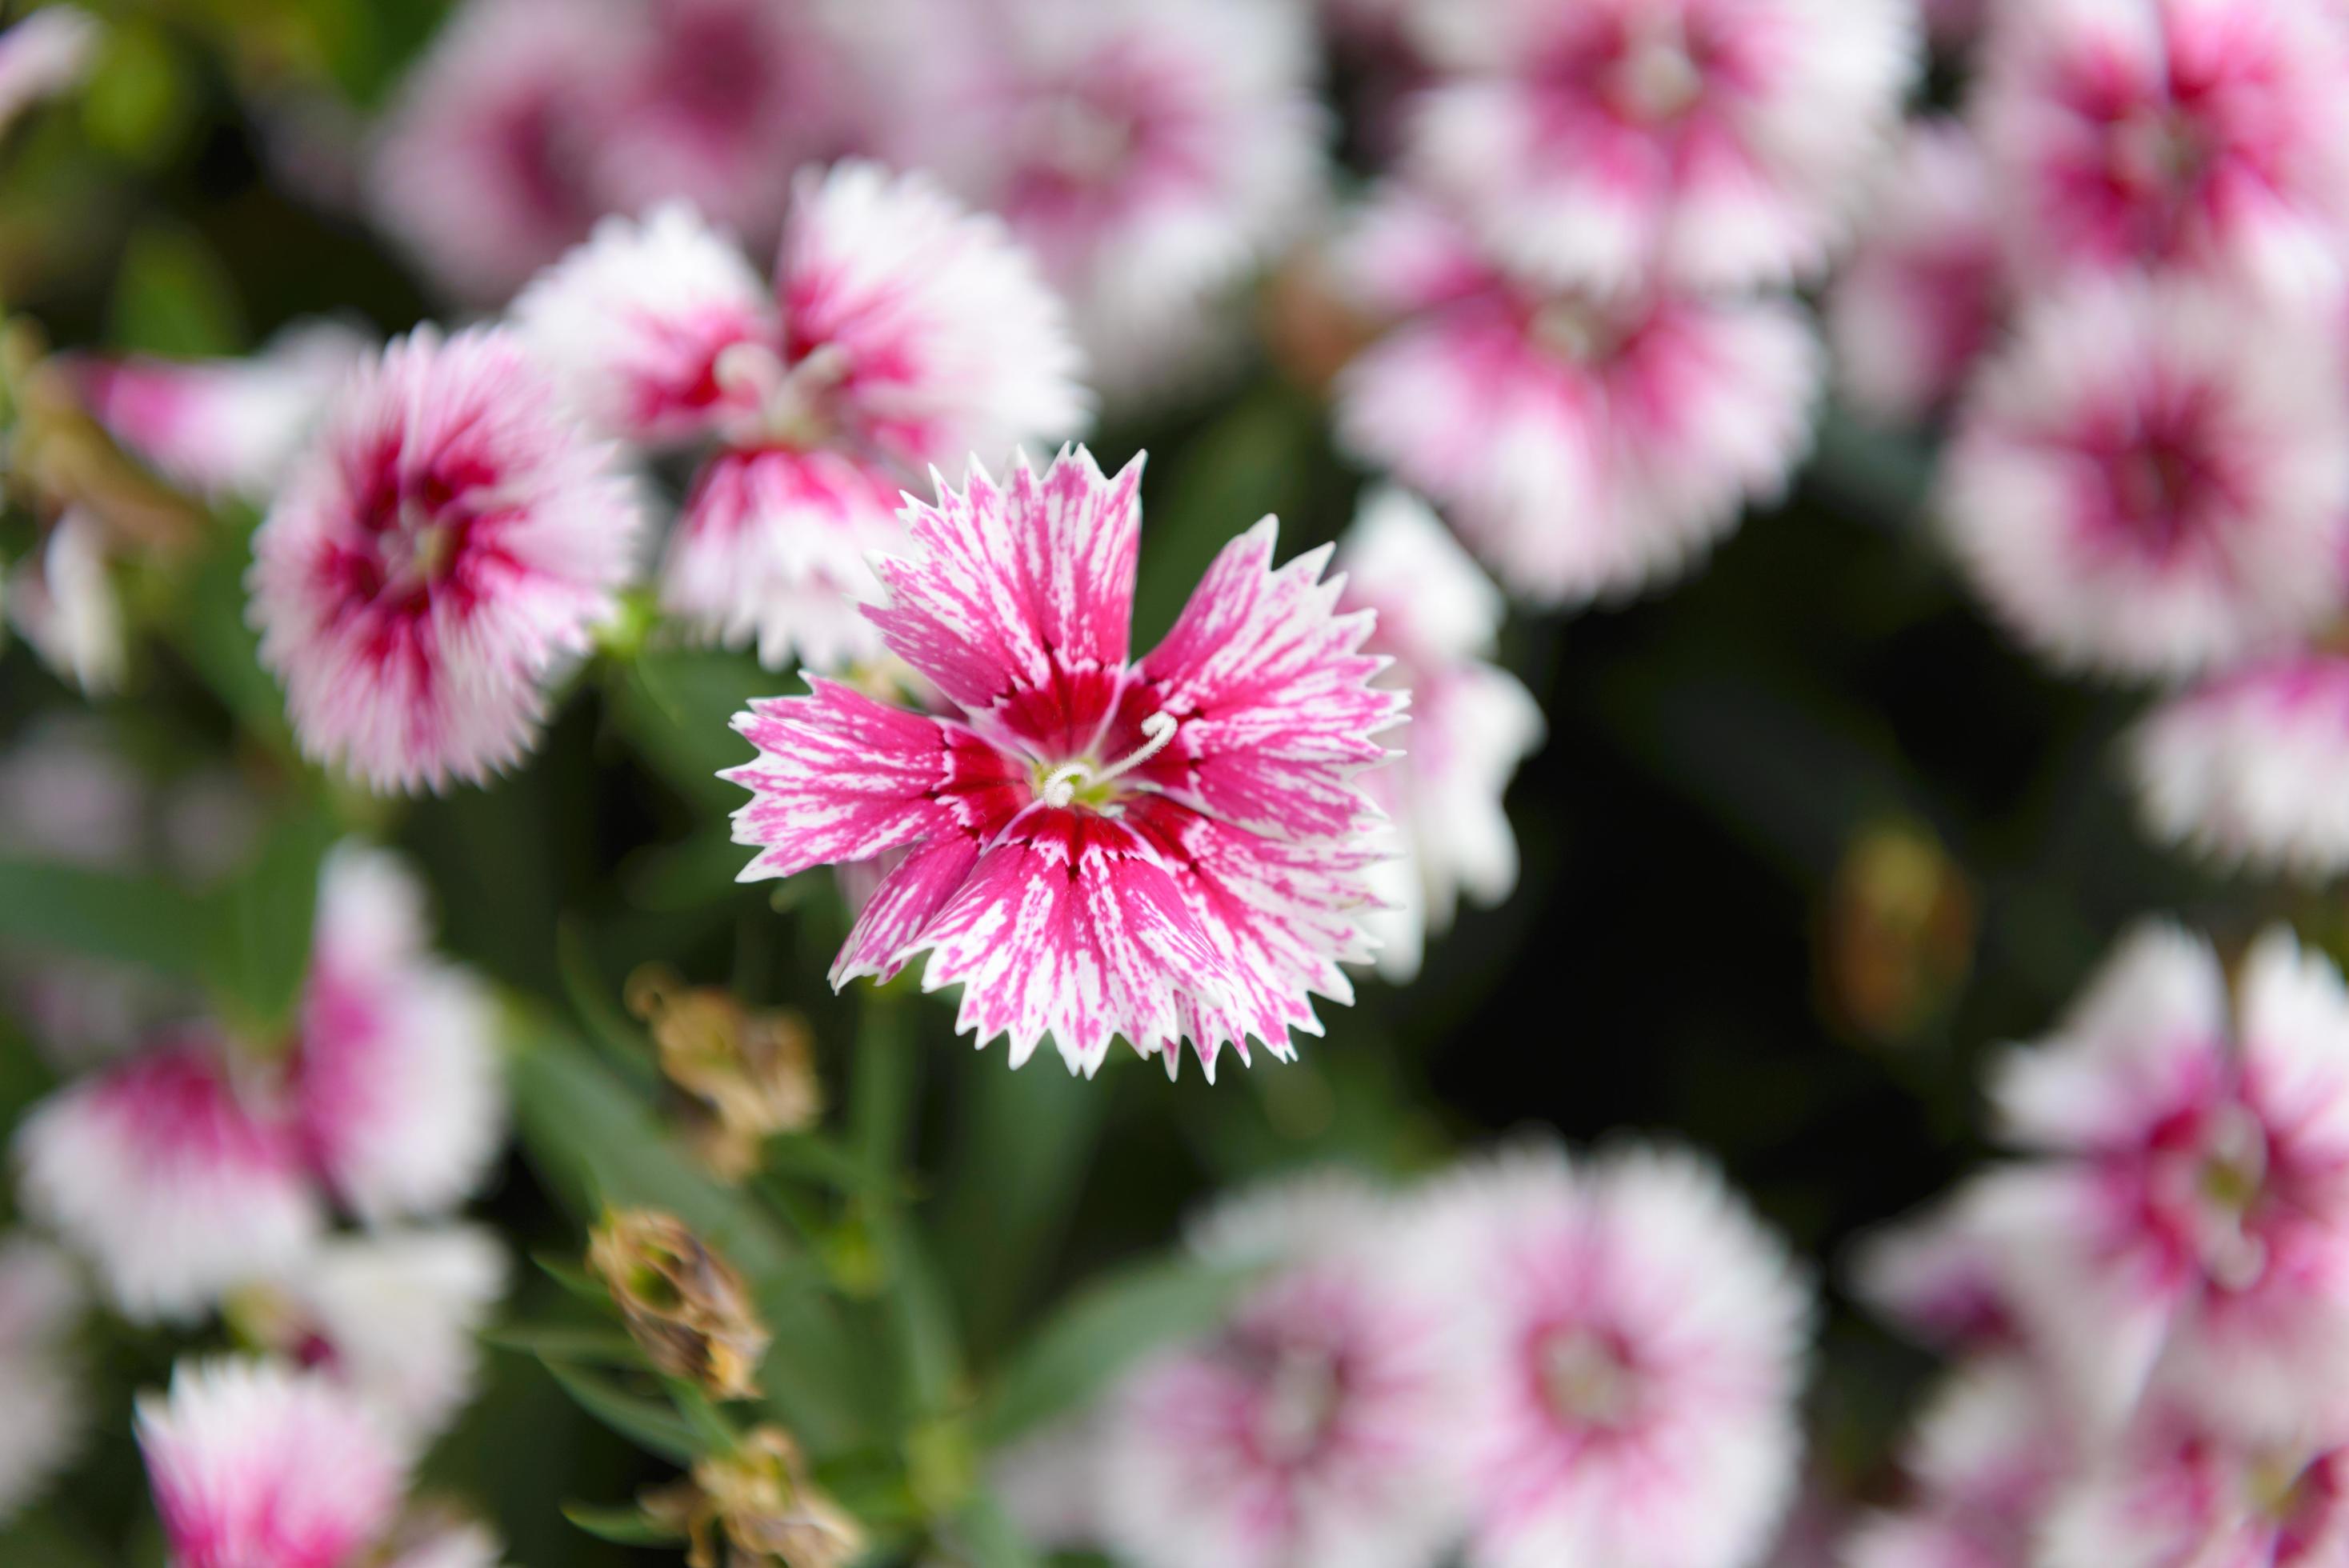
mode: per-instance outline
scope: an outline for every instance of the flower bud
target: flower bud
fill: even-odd
[[[738,1272],[675,1217],[656,1210],[609,1210],[604,1224],[592,1233],[587,1264],[610,1289],[636,1341],[662,1373],[693,1381],[718,1399],[748,1398],[759,1394],[755,1373],[771,1338],[756,1314],[747,1285]]]
[[[737,1183],[758,1169],[761,1143],[769,1137],[812,1126],[822,1110],[821,1089],[814,1072],[811,1034],[799,1016],[786,1011],[750,1011],[721,988],[680,986],[667,969],[650,965],[632,975],[626,991],[629,1007],[650,1025],[665,1075],[689,1099],[695,1109],[688,1127],[696,1152],[714,1175]]]
[[[866,1544],[862,1526],[837,1502],[813,1484],[797,1443],[781,1429],[768,1425],[750,1431],[732,1453],[707,1455],[694,1462],[689,1480],[643,1496],[647,1515],[688,1532],[688,1568],[718,1568],[715,1536],[722,1529],[737,1568],[754,1563],[780,1563],[785,1568],[843,1568],[861,1556]]]

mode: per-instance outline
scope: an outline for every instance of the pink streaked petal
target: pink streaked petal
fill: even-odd
[[[1141,797],[1132,803],[1127,819],[1174,873],[1176,886],[1198,925],[1216,934],[1220,994],[1186,995],[1182,1004],[1183,1028],[1211,1078],[1220,1048],[1228,1043],[1248,1062],[1248,1039],[1259,1040],[1278,1059],[1294,1056],[1290,1031],[1318,1036],[1323,1031],[1310,1003],[1316,994],[1350,1006],[1353,991],[1340,964],[1366,962],[1372,954],[1361,923],[1377,904],[1366,874],[1382,852],[1373,846],[1301,843],[1263,836],[1201,814],[1172,799]]]
[[[881,637],[861,611],[880,591],[868,562],[876,552],[903,550],[906,532],[897,518],[900,488],[874,469],[839,453],[775,448],[722,452],[702,468],[685,503],[662,569],[661,604],[709,637],[730,646],[755,642],[761,664],[780,670],[794,661],[828,672],[882,654]]]
[[[2269,1158],[2288,1174],[2316,1179],[2331,1186],[2331,1205],[2349,1217],[2349,989],[2330,960],[2300,945],[2288,927],[2277,926],[2260,937],[2243,961],[2239,981],[2242,1093],[2273,1141]]]
[[[1011,771],[999,754],[957,726],[882,704],[847,686],[814,677],[810,696],[756,700],[732,725],[759,749],[759,758],[719,775],[752,791],[753,799],[733,814],[735,842],[762,846],[739,880],[788,876],[813,866],[871,858],[957,825],[988,830],[1008,820],[1018,806],[1009,800]]]
[[[615,216],[600,221],[589,240],[533,282],[514,302],[512,318],[528,347],[583,417],[602,433],[646,444],[687,440],[708,433],[730,402],[717,370],[720,354],[736,344],[771,344],[778,330],[767,288],[731,238],[708,224],[691,208],[672,202],[639,222]]]
[[[1112,478],[1104,478],[1089,450],[1063,451],[1040,477],[1022,457],[1001,486],[976,468],[961,493],[941,485],[936,506],[916,505],[909,513],[919,555],[879,563],[890,602],[868,613],[890,647],[975,717],[1065,756],[1089,750],[1123,682],[1139,536],[1139,458]]]
[[[919,935],[968,877],[979,855],[982,841],[970,833],[946,829],[921,841],[887,872],[857,913],[856,921],[828,975],[836,991],[855,976],[871,975],[885,983],[901,972],[904,960],[899,956]]]
[[[1012,1066],[1022,1065],[1048,1032],[1071,1070],[1090,1076],[1102,1065],[1112,1038],[1122,1035],[1142,1054],[1174,1050],[1183,1026],[1182,993],[1215,998],[1226,965],[1211,935],[1148,846],[1123,823],[1092,812],[1035,807],[981,857],[955,897],[893,963],[928,953],[924,988],[963,985],[957,1032],[973,1032],[981,1046],[1008,1035]]]
[[[1276,571],[1271,568],[1277,525],[1268,517],[1220,552],[1168,635],[1138,666],[1158,708],[1180,722],[1174,742],[1140,774],[1169,794],[1230,822],[1283,837],[1339,836],[1358,831],[1367,806],[1351,776],[1387,755],[1373,734],[1400,721],[1408,697],[1368,684],[1385,661],[1361,652],[1374,617],[1338,611],[1343,579],[1322,581],[1330,549],[1312,550]]]

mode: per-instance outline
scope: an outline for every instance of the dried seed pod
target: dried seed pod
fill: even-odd
[[[716,1398],[750,1398],[760,1392],[754,1375],[771,1337],[758,1318],[746,1284],[739,1273],[675,1216],[647,1209],[612,1210],[591,1236],[587,1264],[611,1291],[636,1342],[663,1373],[692,1380]]]

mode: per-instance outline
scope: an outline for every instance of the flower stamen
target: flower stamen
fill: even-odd
[[[1174,716],[1162,710],[1143,720],[1140,727],[1145,738],[1144,743],[1117,763],[1097,772],[1092,764],[1082,761],[1071,761],[1052,769],[1039,783],[1039,798],[1049,807],[1064,808],[1071,804],[1079,789],[1096,789],[1123,776],[1154,758],[1171,742],[1179,726]]]

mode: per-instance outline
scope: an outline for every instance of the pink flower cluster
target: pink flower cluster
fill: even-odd
[[[1481,1159],[1401,1195],[1340,1174],[1311,1175],[1226,1202],[1196,1228],[1194,1250],[1211,1265],[1259,1270],[1214,1331],[1142,1365],[1073,1428],[1033,1438],[1006,1459],[1001,1483],[1024,1523],[1056,1543],[1097,1545],[1142,1568],[1423,1567],[1459,1560],[1475,1568],[1734,1568],[1761,1560],[1792,1497],[1800,1442],[1795,1413],[1810,1326],[1810,1293],[1790,1257],[1703,1161],[1685,1152],[1633,1147],[1577,1162],[1538,1145]]]
[[[311,961],[289,1039],[250,1042],[208,1022],[169,1028],[125,1060],[88,1072],[34,1108],[16,1131],[14,1150],[23,1209],[93,1273],[105,1305],[131,1320],[190,1323],[215,1311],[264,1362],[181,1368],[171,1399],[142,1409],[141,1438],[177,1562],[209,1568],[299,1563],[331,1568],[390,1529],[399,1471],[471,1397],[475,1330],[504,1289],[505,1254],[492,1237],[449,1218],[484,1181],[505,1135],[495,1003],[481,983],[429,953],[421,885],[387,852],[348,842],[333,851],[322,873]],[[62,1446],[73,1429],[72,1402],[11,1367],[57,1334],[51,1291],[16,1283],[33,1259],[0,1263],[0,1387],[22,1387],[26,1441]],[[0,1442],[0,1489],[15,1486],[32,1462]],[[329,1228],[337,1210],[357,1228]]]
[[[1947,1387],[1920,1420],[1909,1458],[1910,1501],[1860,1527],[1846,1556],[1854,1568],[2027,1563],[2042,1568],[2322,1567],[2349,1554],[2349,989],[2333,965],[2279,928],[2256,941],[2229,976],[2206,942],[2163,923],[2129,933],[2048,1040],[2016,1050],[1992,1085],[2002,1134],[2021,1156],[1978,1177],[1938,1211],[1879,1238],[1862,1261],[1861,1284],[1881,1308],[1959,1359]]]
[[[1957,113],[1917,122],[1834,299],[1830,319],[1846,390],[1864,410],[1897,422],[1951,416],[1937,505],[1953,554],[1998,617],[2030,649],[2064,669],[2178,686],[2129,742],[2130,766],[2152,830],[2222,860],[2321,874],[2349,865],[2349,841],[2332,800],[2349,784],[2349,733],[2328,693],[2344,679],[2325,637],[2349,603],[2349,368],[2339,325],[2349,294],[2349,36],[2329,0],[2056,0],[1987,8],[1968,45],[1976,65]]]
[[[1915,64],[1914,15],[1897,0],[1611,0],[1564,6],[1523,0],[1398,5],[1388,25],[1421,70],[1396,109],[1399,166],[1339,246],[1339,270],[1355,302],[1382,330],[1339,379],[1338,433],[1351,453],[1430,497],[1513,592],[1544,604],[1573,604],[1631,593],[1674,576],[1734,527],[1745,505],[1775,497],[1806,449],[1823,367],[1815,331],[1787,285],[1818,275],[1844,239]]]

